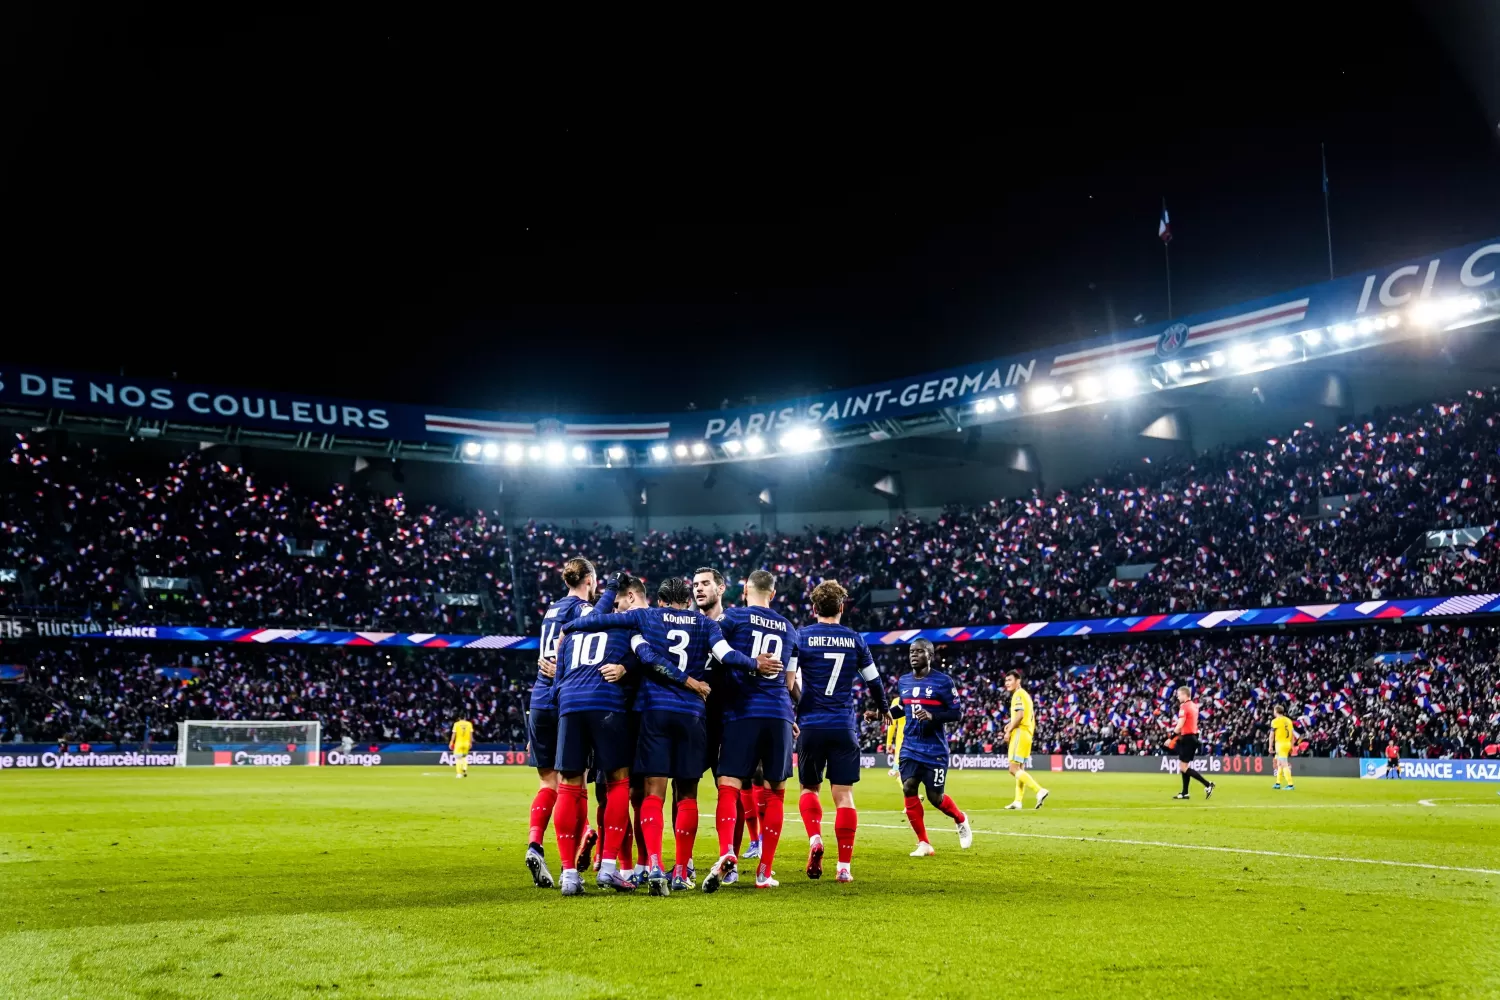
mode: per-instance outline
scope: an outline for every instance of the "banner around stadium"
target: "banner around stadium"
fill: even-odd
[[[1419,779],[1424,780],[1500,782],[1500,760],[1402,758],[1399,762],[1399,776],[1403,779]],[[1384,779],[1389,777],[1389,764],[1384,758],[1363,758],[1360,762],[1360,776],[1369,779]]]
[[[0,405],[47,408],[195,425],[229,425],[266,430],[451,444],[473,438],[621,442],[695,438],[713,441],[774,431],[800,422],[830,428],[932,412],[1041,378],[1169,360],[1189,360],[1215,351],[1231,338],[1276,331],[1289,332],[1350,322],[1372,312],[1385,312],[1424,298],[1500,288],[1500,242],[1497,238],[1267,297],[1098,338],[885,382],[737,409],[632,416],[579,414],[551,417],[520,413],[351,400],[318,395],[253,390],[7,364],[0,365]]]
[[[1039,639],[1144,633],[1169,633],[1184,630],[1244,629],[1341,623],[1370,624],[1419,618],[1500,615],[1500,593],[1264,608],[1190,612],[1186,613],[887,631],[862,633],[868,645],[905,645],[922,638],[937,643]],[[533,650],[539,647],[536,636],[329,631],[317,630],[151,626],[127,626],[89,632],[78,637],[89,639],[136,639],[203,642],[481,649]]]

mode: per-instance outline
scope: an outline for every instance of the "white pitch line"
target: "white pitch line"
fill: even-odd
[[[1079,835],[1074,836],[1006,831],[972,830],[977,834],[1058,841],[1087,842],[1166,848],[1219,853],[1255,855],[1282,858],[1373,865],[1494,875],[1500,875],[1500,869],[1440,865],[1425,863],[1279,852],[1255,849],[1185,844],[1129,839],[1118,839]],[[907,825],[860,824],[869,827],[896,830],[908,830]]]
[[[1459,803],[1455,807],[1500,807],[1500,802],[1463,802],[1457,799],[1431,799],[1418,802],[1362,803],[1288,803],[1266,804],[1228,804],[1211,806],[1215,811],[1232,810],[1261,810],[1378,809],[1408,809],[1431,803],[1450,801]],[[1184,811],[1182,806],[1148,805],[1136,806],[1120,805],[1116,806],[1066,806],[1067,812],[1098,811],[1116,812],[1129,811]],[[899,814],[904,814],[904,810],[866,810],[861,808],[860,812]],[[968,811],[977,814],[1007,811],[1002,809],[974,809]]]

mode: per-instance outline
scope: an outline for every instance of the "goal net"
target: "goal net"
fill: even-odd
[[[321,727],[318,721],[243,721],[193,720],[179,723],[177,762],[179,766],[319,766]]]

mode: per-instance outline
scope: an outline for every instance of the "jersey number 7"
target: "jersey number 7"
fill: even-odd
[[[826,696],[833,696],[847,653],[829,653],[823,654],[834,664],[825,691]]]

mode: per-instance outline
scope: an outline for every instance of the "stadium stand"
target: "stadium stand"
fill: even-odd
[[[1285,703],[1307,739],[1311,755],[1369,755],[1393,738],[1414,755],[1481,757],[1500,737],[1500,633],[1466,626],[1376,627],[1320,633],[1081,643],[952,647],[946,669],[958,680],[966,716],[951,734],[956,752],[991,753],[1004,723],[1003,672],[1018,663],[1029,672],[1039,715],[1037,753],[1156,753],[1172,717],[1171,688],[1191,674],[1203,705],[1204,744],[1217,755],[1263,751],[1272,703]],[[445,742],[453,717],[469,716],[482,742],[520,747],[524,742],[524,714],[531,667],[526,654],[464,651],[379,653],[327,647],[218,646],[170,649],[128,643],[72,641],[41,646],[25,683],[0,685],[0,742],[69,740],[102,743],[139,740],[148,715],[157,738],[170,738],[181,718],[319,718],[330,743],[348,735],[357,742]],[[905,649],[878,648],[877,661],[891,682],[903,668]],[[879,722],[867,722],[863,745],[874,749],[883,739]]]
[[[736,581],[761,564],[783,576],[780,601],[787,614],[802,614],[808,590],[826,576],[842,580],[857,599],[879,590],[897,595],[888,605],[858,606],[850,621],[865,630],[1456,593],[1498,587],[1493,537],[1435,555],[1410,552],[1426,530],[1495,524],[1500,458],[1499,408],[1494,391],[1475,391],[1459,398],[1336,428],[1299,427],[1253,447],[1116,473],[1084,488],[948,509],[941,517],[799,534],[652,532],[637,540],[628,532],[528,524],[507,536],[496,512],[409,507],[401,497],[379,497],[338,486],[324,496],[306,496],[200,452],[150,472],[103,474],[95,452],[77,445],[57,451],[19,435],[11,450],[0,515],[8,557],[25,571],[32,596],[13,584],[0,591],[4,609],[49,608],[124,623],[289,625],[454,632],[527,629],[544,611],[560,564],[571,553],[586,552],[603,565],[628,564],[651,579],[712,564]],[[134,582],[145,576],[187,578],[191,594],[148,599]],[[479,607],[441,604],[440,593],[478,594]],[[1117,580],[1117,566],[1154,564],[1141,580]],[[1350,497],[1348,504],[1325,513],[1319,500]],[[516,621],[516,582],[524,590],[524,620]]]
[[[152,469],[125,472],[90,447],[18,433],[0,479],[0,537],[17,579],[0,583],[0,613],[64,615],[114,623],[223,624],[467,632],[527,630],[545,610],[562,560],[581,551],[607,569],[628,565],[651,580],[716,565],[734,582],[761,565],[781,575],[781,609],[796,621],[806,617],[806,593],[825,576],[842,580],[859,600],[846,620],[858,629],[876,629],[1393,597],[1499,589],[1493,538],[1500,470],[1500,407],[1492,390],[1333,427],[1298,426],[1282,437],[1190,460],[1115,472],[1086,487],[948,510],[938,517],[803,534],[632,532],[529,523],[507,532],[498,513],[422,506],[341,486],[319,496],[268,483],[204,450]],[[1380,629],[1230,639],[962,648],[951,654],[970,706],[958,742],[977,752],[992,742],[1001,705],[1000,668],[1019,658],[1032,668],[1048,752],[1154,751],[1169,681],[1192,672],[1205,692],[1206,742],[1227,753],[1256,746],[1270,699],[1286,697],[1305,720],[1313,753],[1358,754],[1392,733],[1422,752],[1478,754],[1500,728],[1492,630],[1440,630],[1421,637],[1418,668],[1368,666],[1376,653],[1410,647],[1413,633]],[[138,733],[147,715],[161,734],[180,718],[285,713],[320,717],[329,739],[441,740],[455,711],[466,704],[484,740],[521,742],[528,655],[472,652],[394,658],[351,650],[146,647],[128,643],[32,643],[28,679],[0,686],[0,739],[102,738]],[[1460,526],[1480,529],[1460,546],[1424,550],[1425,532]],[[142,587],[153,576],[185,581],[184,591]],[[1151,564],[1136,580],[1117,579],[1118,566]],[[900,650],[879,652],[887,673],[898,671]],[[160,667],[193,668],[192,676],[165,677]]]

